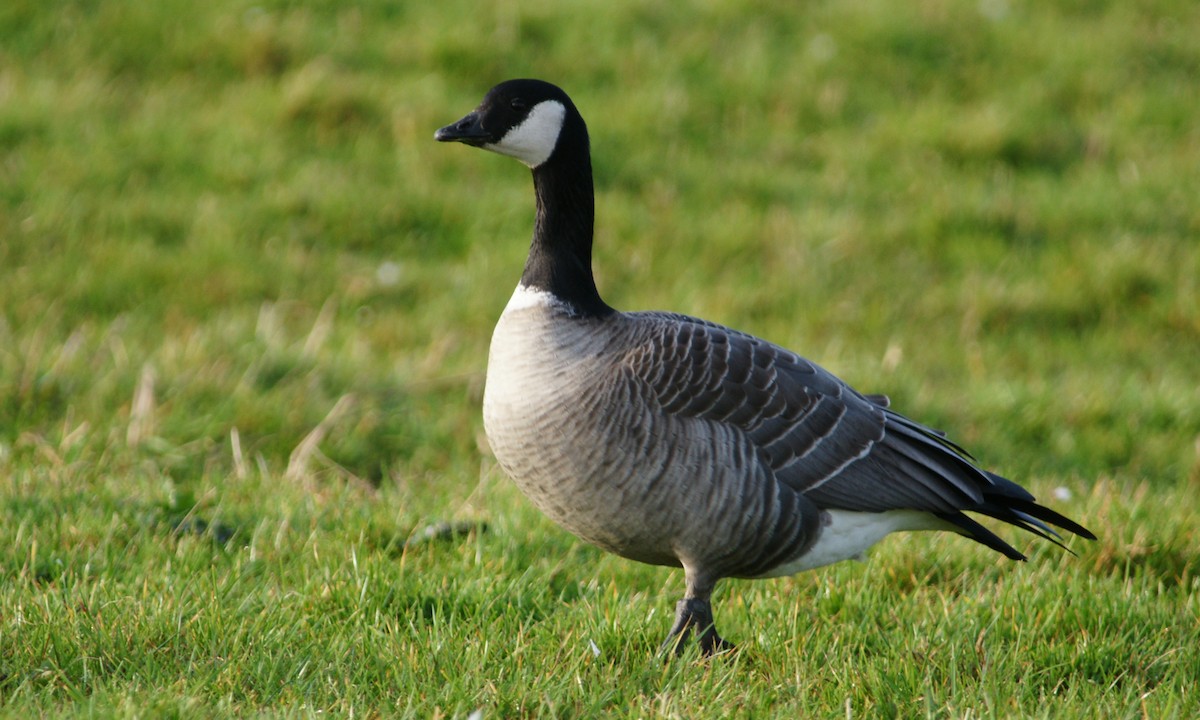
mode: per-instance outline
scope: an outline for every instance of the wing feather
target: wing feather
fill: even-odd
[[[885,396],[863,396],[824,369],[780,347],[710,322],[668,313],[631,313],[645,327],[647,340],[630,353],[628,364],[647,385],[663,412],[735,427],[752,441],[762,459],[781,482],[825,507],[875,512],[899,508],[951,512],[983,501],[981,486],[990,484],[989,478],[974,466],[959,448],[939,434],[892,411]]]
[[[1059,544],[1057,534],[1046,522],[1087,538],[1095,537],[1083,527],[1038,503],[1021,486],[979,468],[968,453],[941,433],[893,411],[886,395],[862,395],[824,369],[780,347],[713,323],[670,313],[629,313],[646,338],[628,354],[626,363],[664,413],[710,422],[742,433],[757,450],[758,459],[769,468],[778,481],[823,508],[870,512],[907,509],[928,511],[949,522],[962,533],[1015,559],[1024,557],[989,530],[962,513],[965,509],[1003,520]]]

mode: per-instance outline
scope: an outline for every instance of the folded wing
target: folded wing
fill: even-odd
[[[734,427],[749,437],[775,478],[823,508],[870,512],[909,509],[931,512],[969,536],[1015,559],[1024,556],[960,511],[967,510],[993,516],[1058,543],[1057,534],[1044,523],[1048,522],[1085,537],[1093,537],[1089,531],[1035,502],[1033,496],[1013,482],[978,468],[964,450],[937,432],[891,410],[886,396],[864,396],[824,369],[780,347],[718,325],[680,315],[642,312],[637,319],[654,327],[647,342],[629,355],[629,362],[664,412]]]

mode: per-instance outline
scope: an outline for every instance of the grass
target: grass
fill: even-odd
[[[9,0],[0,13],[0,539],[0,714],[13,717],[408,716],[576,716],[1193,717],[1200,713],[1200,618],[1195,496],[1200,485],[1200,245],[1200,141],[1192,99],[1200,65],[1194,3],[1014,2],[695,3],[686,9],[629,2],[523,3],[41,2]],[[1102,536],[1072,557],[1023,539],[1032,561],[1016,566],[956,537],[893,537],[869,560],[783,580],[723,584],[716,609],[724,633],[743,647],[734,658],[664,662],[653,654],[683,583],[677,572],[635,565],[581,545],[534,512],[489,460],[478,413],[489,330],[517,278],[533,214],[528,176],[512,161],[431,142],[432,130],[462,115],[498,79],[534,75],[564,84],[591,123],[598,186],[597,272],[605,297],[618,307],[675,309],[733,324],[791,347],[962,441],[986,464],[1027,485]],[[408,543],[439,522],[456,530]]]

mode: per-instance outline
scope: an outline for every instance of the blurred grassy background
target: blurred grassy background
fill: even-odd
[[[465,114],[495,81],[533,75],[562,84],[586,116],[592,133],[598,196],[596,273],[607,301],[622,309],[672,309],[724,322],[793,348],[869,392],[888,392],[902,411],[949,431],[987,465],[1044,493],[1061,485],[1085,497],[1098,481],[1112,497],[1172,497],[1165,519],[1131,501],[1148,525],[1110,528],[1095,568],[1127,568],[1150,553],[1163,580],[1194,586],[1196,534],[1178,518],[1193,512],[1200,475],[1200,125],[1197,121],[1200,7],[1191,2],[860,1],[845,3],[694,2],[685,6],[608,0],[604,2],[160,2],[7,0],[0,9],[0,474],[8,503],[0,525],[15,542],[0,555],[6,585],[3,694],[29,687],[32,656],[11,646],[18,609],[61,586],[109,584],[118,595],[151,572],[134,551],[195,528],[236,546],[290,522],[338,547],[347,537],[388,550],[431,519],[468,515],[502,528],[540,523],[513,494],[493,488],[478,412],[489,331],[518,277],[533,219],[529,176],[513,162],[431,142],[432,130]],[[66,669],[43,697],[54,703],[88,686]]]
[[[358,401],[325,447],[349,471],[372,479],[423,472],[472,451],[473,401],[491,324],[520,267],[531,215],[527,177],[507,165],[431,144],[429,130],[467,110],[495,80],[526,74],[555,79],[574,94],[593,127],[599,190],[598,271],[607,296],[621,308],[676,308],[750,329],[802,352],[981,443],[984,458],[1015,457],[1013,471],[1100,473],[1119,467],[1167,482],[1196,464],[1191,441],[1200,425],[1194,359],[1200,351],[1196,242],[1197,134],[1191,93],[1198,55],[1187,38],[1188,8],[1088,4],[1038,9],[997,3],[828,4],[802,12],[769,4],[699,4],[684,13],[629,3],[599,3],[563,13],[553,4],[458,6],[215,3],[9,3],[0,18],[4,38],[0,139],[3,149],[3,438],[12,449],[21,433],[71,433],[62,420],[88,421],[91,439],[112,451],[104,427],[125,414],[145,365],[157,378],[155,437],[186,452],[188,473],[229,459],[219,447],[234,426],[250,451],[274,461],[289,452],[344,393]]]

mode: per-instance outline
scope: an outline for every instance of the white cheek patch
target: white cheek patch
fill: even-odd
[[[566,109],[562,103],[554,100],[548,100],[539,103],[533,107],[524,121],[510,130],[497,143],[483,145],[486,149],[516,158],[531,168],[535,168],[545,162],[553,152],[563,125]]]

